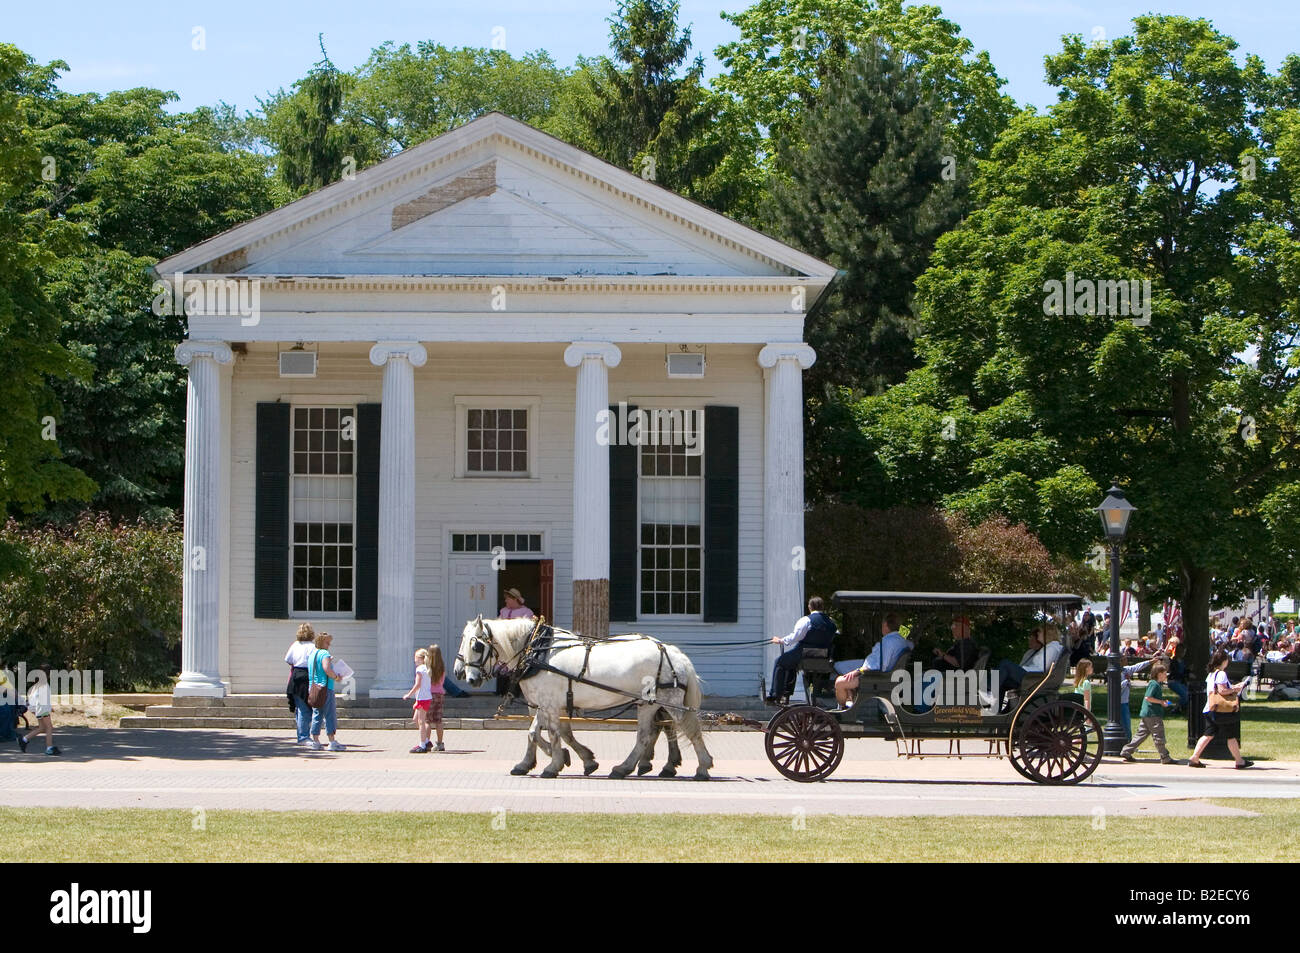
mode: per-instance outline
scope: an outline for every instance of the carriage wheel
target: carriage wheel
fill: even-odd
[[[1103,746],[1102,729],[1097,719],[1083,706],[1073,702],[1056,700],[1037,707],[1016,720],[1009,746],[1011,763],[1021,775],[1034,782],[1048,784],[1071,784],[1083,781],[1093,773],[1101,761]]]
[[[824,710],[813,706],[795,706],[781,711],[770,721],[765,734],[766,752],[772,764],[785,777],[802,783],[826,779],[838,766],[844,754],[844,740],[839,722]]]

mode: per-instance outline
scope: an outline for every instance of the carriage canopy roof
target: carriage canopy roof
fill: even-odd
[[[886,609],[914,607],[935,608],[1040,608],[1077,609],[1084,603],[1080,596],[1063,593],[961,593],[939,592],[873,591],[836,591],[832,598],[835,605],[862,608]]]

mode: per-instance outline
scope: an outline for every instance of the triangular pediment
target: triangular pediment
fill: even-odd
[[[832,267],[510,118],[494,112],[161,262],[158,270],[258,275],[570,275],[763,277],[798,276],[830,279]]]
[[[512,261],[635,261],[647,257],[643,251],[525,197],[497,186],[447,204],[434,192],[427,203],[416,200],[394,209],[395,230],[367,239],[346,250],[344,255],[358,260],[428,262],[472,261],[491,264],[490,273],[510,273]]]

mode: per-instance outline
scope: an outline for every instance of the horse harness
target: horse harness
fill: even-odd
[[[660,661],[656,671],[661,674],[666,664],[672,681],[658,681],[655,688],[679,688],[681,683],[664,643],[648,635],[637,633],[616,636],[612,639],[593,639],[547,625],[539,618],[523,648],[506,665],[519,661],[510,672],[510,681],[505,698],[498,710],[498,716],[514,697],[520,682],[541,672],[548,672],[562,676],[567,680],[566,703],[567,718],[572,719],[574,714],[573,687],[575,682],[625,697],[637,702],[649,700],[641,696],[595,681],[587,676],[592,648],[597,644],[613,641],[647,640],[654,643],[660,654]],[[550,661],[559,652],[580,647],[584,650],[582,665],[577,675],[557,668]],[[488,623],[484,621],[482,625],[486,633],[491,654],[495,656],[495,643]],[[557,633],[572,641],[567,644],[555,645]],[[660,706],[685,711],[686,707],[657,702]]]

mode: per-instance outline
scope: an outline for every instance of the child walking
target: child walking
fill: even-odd
[[[447,674],[440,647],[432,644],[427,651],[431,693],[430,706],[427,713],[427,724],[436,734],[437,740],[433,750],[439,752],[445,752],[444,742],[443,713],[445,694],[444,680]],[[424,737],[428,738],[428,728]]]
[[[414,653],[415,671],[415,683],[402,699],[409,699],[413,693],[416,699],[413,708],[414,720],[419,732],[419,743],[410,749],[410,753],[427,753],[431,750],[429,721],[428,717],[432,696],[428,649],[421,648]]]
[[[419,743],[409,753],[427,753],[432,750],[445,751],[443,740],[443,711],[445,667],[439,646],[432,646],[427,649],[422,648],[416,651],[414,658],[416,664],[415,683],[403,698],[408,699],[415,694],[414,717],[419,733]],[[436,748],[430,741],[431,730],[436,730],[437,738]]]
[[[1091,711],[1092,688],[1090,678],[1092,674],[1093,665],[1090,659],[1085,658],[1079,660],[1076,666],[1074,678],[1074,684],[1076,688],[1083,697],[1084,707]]]
[[[1152,738],[1162,764],[1176,764],[1166,746],[1163,722],[1163,710],[1173,703],[1163,698],[1163,688],[1168,678],[1168,669],[1163,662],[1158,662],[1151,669],[1152,678],[1147,687],[1140,711],[1140,723],[1137,731],[1130,742],[1122,749],[1121,756],[1124,761],[1131,762],[1135,760],[1133,754],[1148,735]]]
[[[25,735],[17,738],[20,750],[25,753],[31,738],[44,733],[46,742],[45,754],[51,756],[61,754],[61,750],[53,744],[52,715],[52,703],[50,685],[50,665],[44,664],[39,667],[39,675],[36,685],[28,692],[27,703],[29,711],[37,721],[37,726]]]

